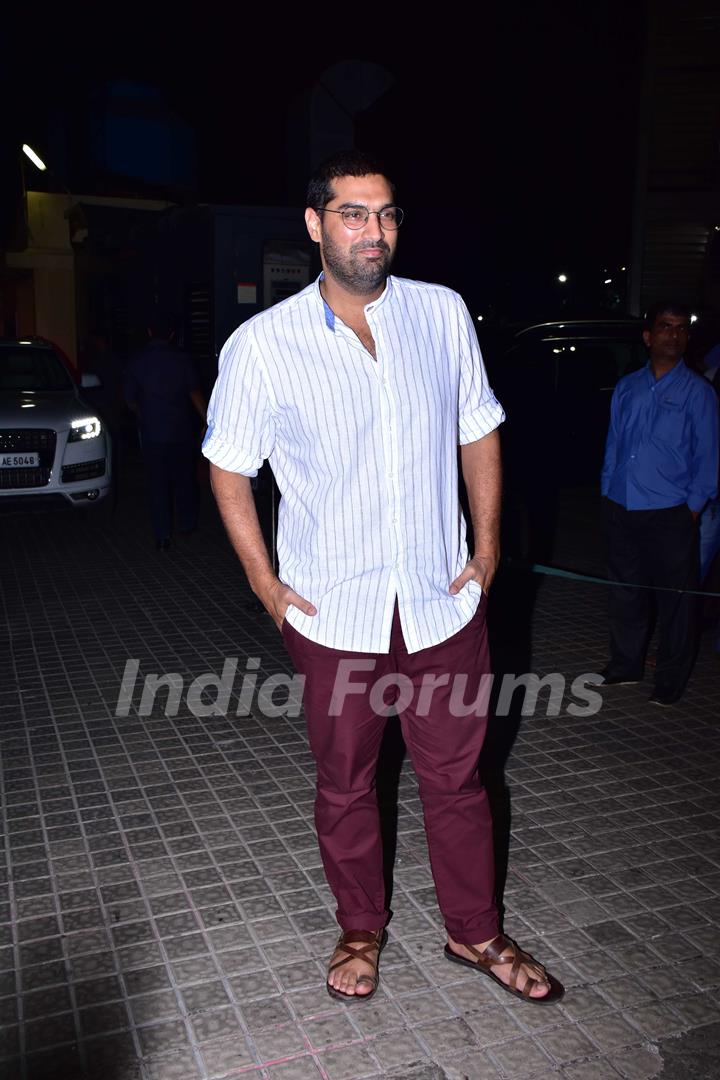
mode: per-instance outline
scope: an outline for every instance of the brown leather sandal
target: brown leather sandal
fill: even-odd
[[[387,942],[387,932],[383,929],[376,932],[361,930],[345,930],[339,937],[335,952],[340,950],[346,954],[343,958],[330,965],[328,969],[328,975],[353,959],[360,959],[374,967],[374,975],[359,975],[357,983],[369,983],[372,987],[369,992],[362,994],[349,994],[336,989],[326,982],[326,989],[331,997],[347,1001],[366,1001],[372,997],[376,991],[379,983],[378,967],[380,953]],[[360,947],[356,947],[348,942],[364,942]]]
[[[505,991],[522,1000],[536,1004],[547,1005],[556,1003],[564,996],[564,988],[555,978],[546,972],[545,968],[517,946],[510,938],[503,934],[498,934],[482,952],[471,946],[466,946],[476,959],[470,960],[457,954],[447,944],[444,949],[446,958],[452,962],[471,967],[490,978]],[[490,970],[493,965],[512,963],[509,984],[505,982]],[[523,991],[518,990],[516,984],[521,965],[526,965],[534,977],[527,976]],[[544,996],[531,996],[533,988],[541,982],[547,982],[550,988]]]

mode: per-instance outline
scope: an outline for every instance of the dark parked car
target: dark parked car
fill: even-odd
[[[491,383],[508,416],[501,428],[505,479],[505,549],[508,554],[529,556],[541,562],[552,558],[559,488],[584,486],[598,491],[613,390],[621,377],[646,363],[641,320],[619,320],[571,320],[543,323],[510,330],[502,339],[483,343]]]
[[[619,378],[646,363],[641,320],[626,320],[549,322],[512,331],[488,359],[491,381],[508,414],[503,433],[506,469],[511,486],[524,485],[530,478],[534,482],[555,482],[561,485],[598,483],[601,468],[612,393]]]

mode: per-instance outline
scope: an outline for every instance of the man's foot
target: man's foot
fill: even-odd
[[[562,986],[546,972],[545,968],[517,946],[510,938],[500,933],[494,938],[474,946],[463,945],[454,941],[449,935],[445,953],[447,959],[472,967],[491,978],[505,990],[515,996],[527,1001],[550,1004],[560,1000],[564,993]]]
[[[342,999],[367,999],[375,993],[379,982],[378,971],[379,955],[387,939],[386,931],[382,929],[375,932],[360,930],[351,930],[343,932],[339,939],[328,968],[327,989],[330,996]]]
[[[679,691],[662,688],[655,688],[649,699],[650,703],[666,707],[670,706],[679,701],[683,694],[684,688]]]
[[[603,679],[603,685],[607,686],[616,685],[632,685],[642,681],[643,674],[627,673],[616,673],[608,666],[599,673]]]

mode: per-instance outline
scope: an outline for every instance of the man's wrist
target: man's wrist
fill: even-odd
[[[280,579],[270,570],[266,573],[260,574],[249,579],[249,583],[252,590],[259,600],[267,606],[266,601],[271,597],[273,593],[281,584]]]

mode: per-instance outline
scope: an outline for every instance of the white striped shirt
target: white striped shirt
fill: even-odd
[[[483,591],[472,580],[454,597],[447,589],[468,561],[465,525],[458,502],[457,447],[480,439],[501,424],[505,414],[490,389],[470,315],[458,294],[442,286],[390,276],[383,294],[364,309],[376,346],[376,360],[323,301],[318,282],[242,324],[222,347],[218,378],[210,401],[204,454],[220,468],[252,477],[268,458],[281,494],[278,530],[279,577],[315,606],[318,614],[309,617],[293,606],[288,609],[287,623],[310,640],[343,651],[388,653],[395,599],[409,653],[446,641],[471,620]]]

